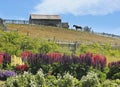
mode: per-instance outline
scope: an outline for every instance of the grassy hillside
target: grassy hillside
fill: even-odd
[[[32,37],[35,37],[44,39],[48,40],[46,39],[54,39],[62,41],[72,41],[72,42],[76,41],[80,41],[85,43],[85,42],[89,43],[87,42],[94,42],[105,43],[120,44],[120,39],[118,39],[107,37],[102,36],[88,33],[86,32],[77,31],[68,29],[59,28],[47,26],[32,25],[28,25],[12,24],[8,24],[7,26],[8,30],[14,30],[12,31],[17,30],[19,30],[17,31],[21,34],[25,34],[26,36],[28,31],[30,33],[28,34]]]

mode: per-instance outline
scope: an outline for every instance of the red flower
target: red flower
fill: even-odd
[[[59,61],[62,57],[62,55],[60,53],[49,53],[48,56],[50,57],[53,62],[61,62]]]
[[[105,67],[106,65],[106,57],[105,57],[101,55],[96,54],[96,56],[95,54],[92,58],[92,65],[97,68],[100,69]]]
[[[26,65],[18,65],[17,67],[16,65],[16,70],[21,71],[27,71],[28,70],[28,66]]]
[[[19,55],[23,58],[27,58],[32,56],[33,54],[32,53],[28,51],[25,51],[23,52]]]
[[[3,62],[3,57],[4,56],[0,55],[0,64],[4,63]]]
[[[3,62],[3,53],[0,53],[0,64],[4,63]]]
[[[108,65],[109,68],[114,67],[112,66],[119,67],[120,67],[120,61],[115,61],[117,62],[110,62]]]

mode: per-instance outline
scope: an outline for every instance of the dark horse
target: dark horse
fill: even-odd
[[[76,30],[80,29],[82,32],[82,27],[77,25],[73,25],[74,28],[75,26]]]

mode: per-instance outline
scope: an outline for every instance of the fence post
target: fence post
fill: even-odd
[[[29,30],[27,33],[27,36],[30,36]]]
[[[73,53],[74,54],[75,54],[77,49],[78,42],[76,41],[75,41],[73,50],[74,48]]]

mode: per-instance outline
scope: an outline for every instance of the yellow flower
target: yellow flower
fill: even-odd
[[[21,58],[22,57],[17,57],[14,55],[12,55],[11,58],[11,66],[21,65],[24,64],[24,63]]]

